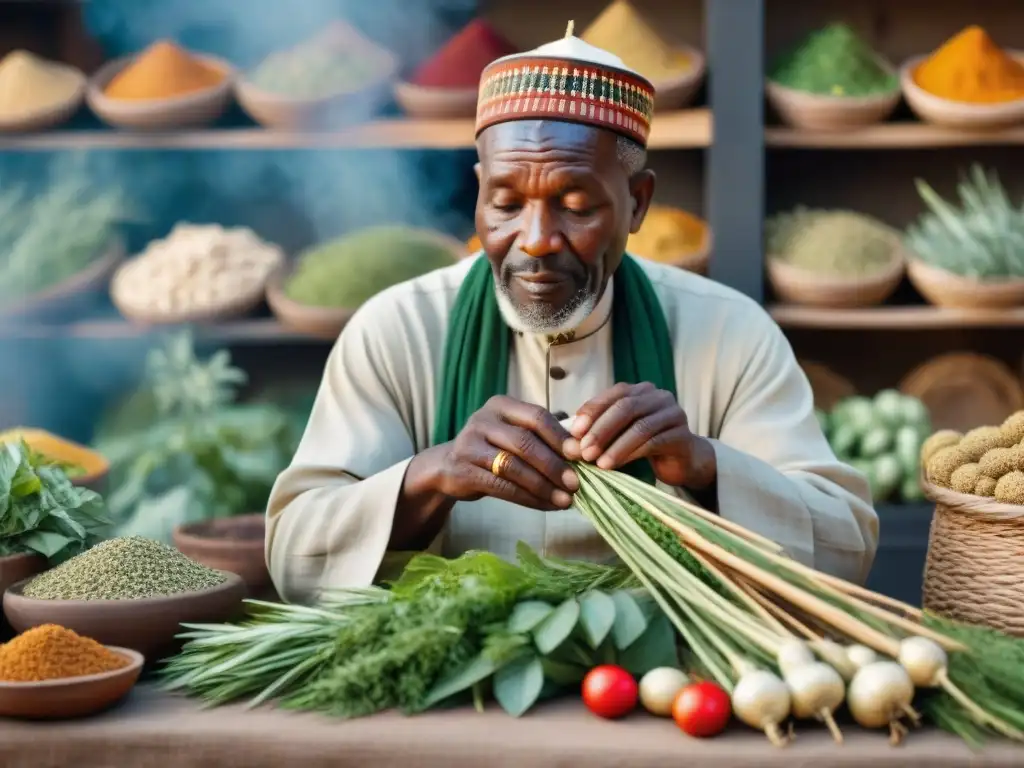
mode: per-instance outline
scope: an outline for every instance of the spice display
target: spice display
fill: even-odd
[[[935,96],[952,101],[974,104],[997,104],[1024,99],[1024,63],[999,47],[982,27],[970,26],[946,42],[913,71],[914,82],[922,89]]]
[[[334,34],[321,36],[294,47],[273,53],[261,62],[246,78],[250,83],[260,89],[292,98],[319,99],[355,92],[380,79],[381,73],[390,68],[390,55],[345,30],[336,34],[352,37],[351,41],[339,45]]]
[[[851,211],[798,208],[791,212],[777,214],[766,221],[765,234],[769,257],[818,274],[839,277],[864,277],[883,271],[893,264],[900,243],[898,235],[892,228],[871,217]]]
[[[969,175],[957,185],[960,206],[943,199],[922,179],[916,181],[917,190],[928,209],[906,232],[906,246],[916,257],[933,266],[957,275],[984,281],[996,281],[1006,278],[1024,278],[1024,204],[1013,206],[995,171],[987,172],[979,165],[973,165]]]
[[[484,68],[496,59],[516,53],[517,49],[488,23],[482,19],[475,19],[453,37],[435,54],[416,69],[411,80],[414,84],[426,87],[442,89],[474,89],[478,87]]]
[[[627,251],[636,256],[659,262],[670,262],[701,251],[707,247],[708,231],[707,224],[696,216],[685,211],[666,206],[652,205],[649,210],[639,231],[629,236],[627,244]]]
[[[848,463],[866,476],[871,487],[873,500],[877,503],[889,500],[915,501],[924,498],[920,483],[920,450],[932,431],[928,410],[920,400],[887,388],[871,398],[852,396],[839,401],[829,413],[817,412],[827,438],[837,458]]]
[[[196,312],[211,312],[262,293],[271,274],[285,263],[282,249],[260,239],[253,231],[245,227],[225,228],[218,225],[199,225],[180,223],[164,238],[151,242],[139,256],[122,267],[112,280],[111,291],[120,307],[152,317],[166,316],[172,318]]]
[[[226,79],[226,72],[190,54],[171,41],[161,40],[151,45],[108,83],[104,90],[106,97],[121,100],[155,100],[179,97],[218,86]]]
[[[248,381],[245,372],[232,365],[229,350],[218,350],[205,361],[197,358],[191,334],[182,333],[171,336],[147,355],[145,379],[139,388],[99,424],[95,446],[110,461],[109,508],[118,536],[136,535],[170,544],[174,527],[189,523],[250,513],[264,508],[274,481],[291,459],[309,413],[268,403],[238,403],[238,389]]]
[[[738,525],[629,475],[574,462],[581,486],[573,501],[627,567],[543,559],[520,544],[518,567],[485,552],[472,552],[452,561],[430,555],[415,556],[390,588],[339,590],[314,608],[253,603],[251,617],[242,624],[188,626],[184,651],[165,666],[166,687],[202,697],[211,705],[254,695],[252,706],[276,697],[285,707],[351,718],[397,707],[411,714],[454,699],[481,699],[487,689],[510,714],[522,714],[544,695],[581,682],[595,666],[613,664],[633,677],[663,666],[677,667],[675,631],[687,646],[687,668],[723,689],[735,717],[781,746],[790,741],[788,720],[824,722],[838,742],[843,736],[833,714],[845,702],[860,727],[888,730],[891,742],[899,743],[923,716],[974,745],[993,733],[1024,742],[1024,639],[940,618],[794,561],[778,545]],[[621,686],[602,672],[622,709],[637,690],[616,670]],[[722,718],[721,707],[711,703],[707,720]],[[683,728],[690,713],[679,709]]]
[[[43,59],[23,50],[15,50],[4,56],[0,63],[0,120],[12,120],[29,116],[58,107],[74,99],[81,90],[84,82],[84,75],[73,67]]]
[[[944,430],[936,433],[922,446],[921,459],[929,483],[962,493],[993,498],[998,502],[1024,506],[1024,411],[1018,411],[1009,417],[999,426],[984,426],[976,428],[962,435],[952,430]]]
[[[356,308],[376,294],[393,285],[455,263],[456,257],[450,248],[428,232],[400,227],[382,226],[365,229],[316,247],[301,256],[296,269],[285,285],[285,294],[296,302],[309,306]]]
[[[33,451],[24,442],[11,440],[0,444],[0,556],[28,553],[35,553],[57,562],[77,554],[101,539],[108,531],[110,524],[102,498],[91,490],[75,487],[62,469]]]
[[[130,600],[175,595],[206,590],[224,583],[225,576],[190,559],[175,549],[155,541],[136,536],[110,539],[34,578],[25,585],[23,592],[26,597],[45,600]]]
[[[882,64],[878,56],[854,30],[845,24],[832,24],[812,33],[796,47],[779,58],[773,65],[769,76],[772,81],[784,87],[819,95],[856,97],[890,93],[899,88],[898,76]]]
[[[614,0],[580,36],[583,41],[618,56],[627,67],[641,74],[655,84],[680,77],[692,70],[693,62],[687,54],[664,40],[627,0]]]
[[[6,181],[0,184],[0,302],[14,302],[58,285],[86,269],[102,256],[115,240],[119,223],[132,219],[133,213],[120,187],[95,184],[86,172],[84,155],[77,154],[57,161],[49,169],[50,183],[38,188]]]
[[[81,636],[73,631],[57,625],[49,624],[30,629],[4,645],[0,645],[0,682],[35,682],[80,677],[110,672],[129,665],[129,659],[108,649],[90,638]]]

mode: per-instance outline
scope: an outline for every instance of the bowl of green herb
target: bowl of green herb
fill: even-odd
[[[1024,305],[1024,203],[1014,206],[995,171],[987,172],[977,163],[957,187],[959,204],[943,199],[925,180],[916,180],[917,191],[928,209],[907,230],[905,244],[911,255],[908,265],[908,277],[920,294],[933,305],[954,308],[1006,308]]]
[[[20,632],[45,624],[58,624],[103,644],[131,648],[154,660],[173,648],[182,623],[207,623],[227,620],[238,612],[246,595],[245,585],[237,574],[211,569],[189,558],[174,548],[136,535],[107,540],[51,569],[9,587],[3,597],[4,612],[13,628]]]
[[[901,90],[898,72],[892,64],[876,53],[848,25],[832,24],[812,33],[800,44],[777,59],[772,68],[766,84],[766,92],[770,103],[783,121],[793,127],[809,130],[842,130],[874,124],[889,117],[901,100]]]
[[[392,85],[398,73],[398,60],[388,51],[371,42],[347,25],[337,22],[321,35],[294,47],[273,53],[238,80],[235,87],[236,97],[243,110],[254,120],[265,127],[293,130],[336,128],[370,119],[390,98]]]

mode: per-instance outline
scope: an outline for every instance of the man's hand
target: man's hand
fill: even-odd
[[[498,498],[527,507],[543,510],[566,509],[572,505],[571,495],[579,488],[578,479],[563,457],[563,444],[572,437],[546,409],[503,396],[495,396],[470,418],[455,440],[419,454],[409,472],[417,486],[427,485],[433,491],[456,501],[473,501],[485,496]],[[507,455],[496,476],[491,469],[500,450]]]
[[[627,384],[620,383],[587,402],[579,409],[571,426],[571,432],[578,442],[565,447],[565,455],[571,459],[581,458],[605,469],[616,469],[641,458],[649,459],[658,480],[667,485],[696,490],[706,489],[715,483],[717,472],[714,450],[710,442],[690,432],[686,416],[671,393],[657,388],[651,383]]]

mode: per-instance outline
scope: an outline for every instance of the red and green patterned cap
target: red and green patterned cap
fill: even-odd
[[[625,66],[621,59],[572,35],[572,21],[564,38],[527,52],[504,57],[492,62],[482,73],[477,106],[476,135],[492,125],[515,120],[538,119],[574,122],[607,129],[627,137],[646,148],[653,112],[655,89],[648,80]]]

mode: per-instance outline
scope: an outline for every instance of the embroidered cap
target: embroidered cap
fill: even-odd
[[[490,64],[482,74],[477,102],[476,135],[492,125],[515,120],[542,119],[581,123],[614,131],[646,147],[652,118],[655,89],[647,79],[626,67],[620,58],[572,35],[574,22],[570,21],[564,38],[529,51],[500,58]]]

